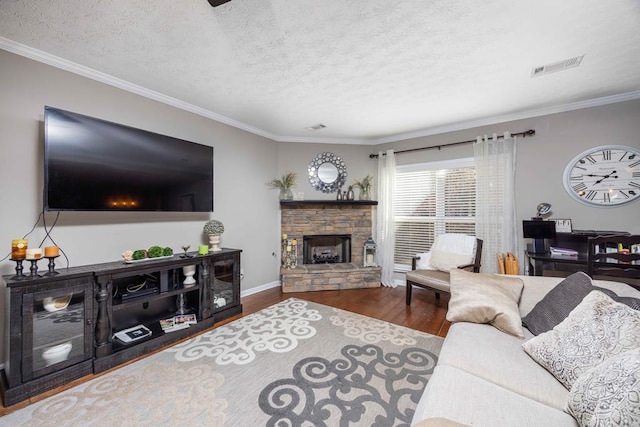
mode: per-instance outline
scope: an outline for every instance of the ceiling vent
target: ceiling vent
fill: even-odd
[[[304,128],[307,130],[312,132],[320,130],[326,128],[326,125],[320,123],[315,125],[314,125]]]
[[[579,66],[584,56],[585,55],[580,56],[549,64],[532,68],[531,77],[535,77],[543,75],[572,68]]]

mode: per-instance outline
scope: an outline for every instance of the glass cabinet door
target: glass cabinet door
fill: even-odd
[[[85,360],[91,357],[91,331],[92,301],[86,284],[72,286],[67,286],[48,291],[44,291],[23,295],[23,323],[23,329],[25,336],[23,342],[23,381],[38,377]]]
[[[219,311],[237,305],[239,302],[238,288],[239,278],[239,264],[235,258],[224,259],[213,261],[213,299],[214,311]]]

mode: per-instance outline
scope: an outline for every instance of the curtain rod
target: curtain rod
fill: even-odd
[[[449,143],[435,146],[425,147],[396,151],[395,154],[398,154],[423,150],[436,149],[436,147],[439,151],[442,147],[458,145],[465,144],[474,143],[478,140],[476,139],[471,140]],[[511,133],[512,136],[523,136],[521,137],[531,136],[535,135],[535,130],[531,129],[529,130],[515,133]],[[368,158],[377,158],[380,156],[377,154],[370,154]],[[504,135],[497,135],[498,139],[504,138]],[[387,155],[384,152],[383,155]]]

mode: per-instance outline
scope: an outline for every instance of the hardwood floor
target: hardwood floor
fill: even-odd
[[[443,337],[449,331],[450,323],[445,319],[449,297],[444,293],[438,301],[434,293],[414,287],[411,306],[405,304],[405,287],[392,288],[380,287],[381,288],[295,293],[282,293],[281,288],[277,287],[242,298],[243,313],[216,324],[214,328],[253,313],[276,303],[291,298],[302,299],[346,310]],[[89,375],[64,386],[15,405],[8,408],[0,407],[0,417],[64,390],[90,380],[98,375]]]

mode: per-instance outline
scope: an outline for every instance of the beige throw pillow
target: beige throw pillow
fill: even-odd
[[[591,291],[566,319],[549,331],[541,334],[521,345],[527,353],[537,362],[551,373],[569,390],[581,375],[613,356],[640,347],[640,312],[614,300],[600,291]]]
[[[524,284],[521,278],[481,273],[473,273],[457,269],[453,269],[450,275],[450,281],[451,295],[446,319],[452,322],[466,322],[490,324],[501,331],[523,339],[524,337],[518,305]]]

